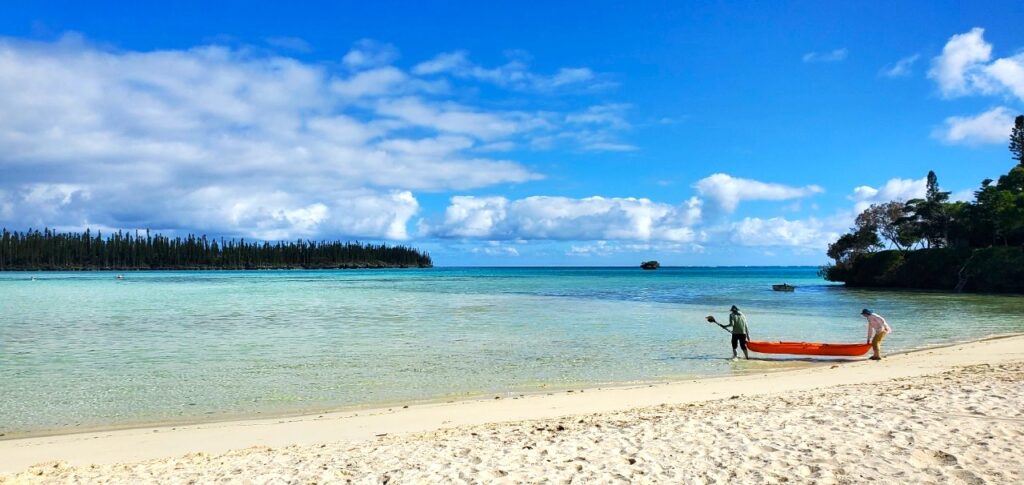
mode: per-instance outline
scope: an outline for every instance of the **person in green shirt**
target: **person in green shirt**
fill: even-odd
[[[738,358],[737,351],[737,345],[741,348],[744,354],[745,358],[749,360],[749,356],[746,344],[749,337],[748,327],[744,316],[734,304],[730,309],[729,324],[723,325],[715,321],[713,317],[708,317],[708,321],[712,322],[726,330],[731,330],[732,336],[731,345],[732,343],[733,359]]]

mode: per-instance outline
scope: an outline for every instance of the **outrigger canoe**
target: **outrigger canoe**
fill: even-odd
[[[784,342],[748,341],[747,348],[755,352],[771,354],[809,355],[830,356],[846,356],[851,357],[864,355],[871,350],[871,345],[867,343],[859,344],[838,344],[803,342]]]

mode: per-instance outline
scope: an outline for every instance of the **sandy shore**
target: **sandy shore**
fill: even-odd
[[[1021,483],[1024,473],[1024,337],[1016,336],[893,356],[881,362],[853,362],[775,373],[681,382],[651,386],[566,392],[554,394],[274,419],[90,433],[0,441],[0,482],[256,481],[331,482],[518,481],[767,482],[853,483],[877,479],[906,483]]]

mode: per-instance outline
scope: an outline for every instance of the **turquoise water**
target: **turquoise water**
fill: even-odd
[[[813,268],[665,268],[652,272],[621,268],[437,268],[414,270],[218,272],[134,272],[117,281],[112,273],[0,273],[0,431],[10,436],[23,432],[162,422],[189,421],[512,392],[772,370],[804,363],[799,360],[730,361],[728,334],[702,320],[709,313],[724,321],[729,305],[736,304],[747,313],[753,339],[853,342],[865,339],[865,322],[857,313],[866,306],[886,316],[896,330],[885,343],[890,352],[1024,330],[1024,297],[854,290],[824,283]],[[795,293],[772,292],[769,285],[784,282],[799,286]]]

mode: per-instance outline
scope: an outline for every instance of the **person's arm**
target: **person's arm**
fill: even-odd
[[[709,316],[708,318],[707,316],[707,321],[713,323],[722,328],[728,331],[730,326],[731,328],[731,323],[728,325],[724,325],[718,322],[713,316]]]
[[[872,333],[872,323],[871,316],[868,316],[867,321],[868,321],[867,328],[867,342],[871,343]]]

